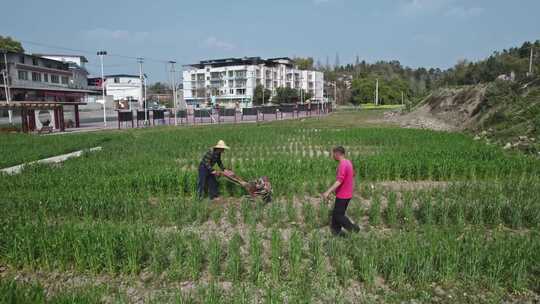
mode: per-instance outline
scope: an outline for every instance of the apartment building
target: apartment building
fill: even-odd
[[[0,55],[0,71],[5,70],[11,93],[11,100],[16,101],[58,101],[62,102],[81,101],[89,91],[76,85],[73,81],[73,70],[70,69],[69,63],[33,55],[15,52],[8,52]],[[0,87],[2,87],[0,94],[0,100],[5,100],[4,87],[4,77],[0,77]],[[87,83],[85,79],[83,83]]]
[[[71,86],[75,88],[82,89],[88,89],[88,84],[87,80],[89,74],[87,70],[85,65],[88,61],[86,57],[81,55],[57,54],[33,54],[41,57],[67,63],[69,68],[72,72]]]
[[[251,106],[256,85],[260,85],[272,92],[272,96],[268,96],[269,102],[275,93],[277,88],[286,87],[309,92],[314,101],[323,99],[324,77],[322,72],[297,69],[291,59],[286,57],[279,58],[263,59],[259,57],[246,57],[242,58],[231,58],[201,61],[196,64],[186,65],[183,74],[183,87],[184,99],[187,104],[195,105],[218,104],[226,106],[232,106],[239,102],[244,107]]]

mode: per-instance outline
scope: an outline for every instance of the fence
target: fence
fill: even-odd
[[[273,119],[283,119],[287,117],[294,118],[298,118],[302,116],[321,115],[332,112],[328,104],[313,103],[309,104],[284,104],[277,106],[263,106],[248,108],[242,108],[240,115],[242,121],[246,121],[250,120],[255,121]],[[177,110],[176,115],[176,121],[182,124],[189,124],[191,119],[193,124],[200,123],[208,123],[237,122],[237,113],[236,109],[228,108],[219,108],[215,114],[211,109],[196,109],[190,113],[188,110]],[[139,128],[139,122],[147,120],[153,124],[151,125],[156,125],[156,121],[164,125],[175,125],[175,114],[173,109],[167,110],[147,110],[145,115],[145,111],[141,110],[134,111],[122,110],[117,110],[118,120],[118,126],[119,130],[123,126],[127,127],[131,120],[131,127],[134,128],[134,119],[136,119],[136,124]]]

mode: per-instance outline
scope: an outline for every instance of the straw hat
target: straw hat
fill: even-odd
[[[215,148],[228,149],[226,150],[230,149],[225,143],[223,140],[219,140],[217,144],[218,145],[216,145],[212,148]]]

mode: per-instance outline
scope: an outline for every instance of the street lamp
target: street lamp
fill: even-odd
[[[174,66],[176,62],[171,60],[171,61],[168,62],[171,64],[171,83],[173,95],[174,110],[175,124],[176,126],[177,124],[177,103],[176,84],[176,78]]]
[[[104,127],[107,127],[106,114],[106,108],[105,91],[105,87],[104,70],[103,57],[108,54],[107,53],[106,51],[102,50],[103,51],[98,51],[97,54],[100,58],[101,66],[101,81],[102,91],[103,111],[103,115]]]
[[[9,52],[5,49],[0,50],[3,52],[4,56],[4,64],[5,66],[3,70],[1,71],[3,76],[4,82],[4,86],[6,98],[6,102],[9,107],[11,96],[10,97],[11,94],[9,86],[9,74],[7,56],[7,52]],[[9,124],[12,124],[12,110],[8,110]]]

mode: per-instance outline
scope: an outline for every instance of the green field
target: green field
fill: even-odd
[[[534,301],[540,300],[540,160],[481,143],[463,134],[397,128],[380,122],[381,110],[335,113],[328,117],[268,123],[175,128],[171,127],[52,136],[0,135],[1,167],[100,145],[103,150],[53,166],[32,166],[17,176],[0,176],[0,285],[1,303],[35,302],[68,303],[122,302],[225,303],[399,303],[406,301],[448,303],[464,302],[487,303]],[[219,204],[195,200],[196,170],[202,154],[220,138],[233,148],[223,156],[225,165],[247,179],[268,175],[274,187],[274,202],[265,206],[245,199],[243,190],[224,181],[219,185],[226,202]],[[332,237],[328,225],[328,215],[331,205],[322,203],[318,195],[334,181],[336,163],[328,155],[334,145],[344,145],[357,170],[357,192],[347,214],[362,227],[361,233],[341,238]]]

